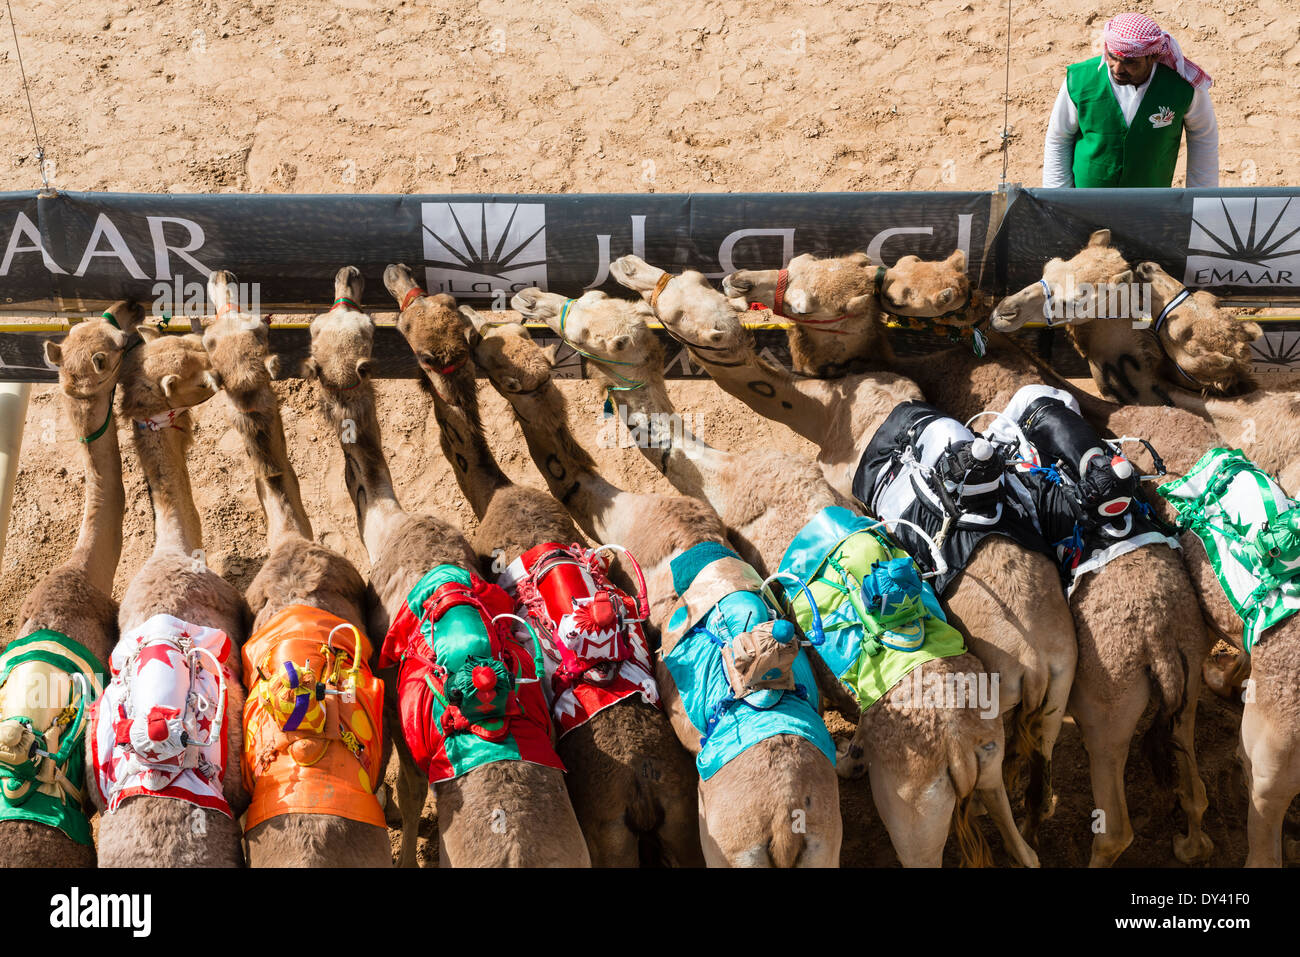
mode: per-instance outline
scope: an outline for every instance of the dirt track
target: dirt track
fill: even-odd
[[[478,192],[985,189],[999,178],[1005,8],[966,2],[694,3],[665,16],[650,6],[450,0],[434,9],[402,0],[389,10],[366,0],[80,4],[26,0],[14,4],[39,121],[58,188],[172,192]],[[1280,185],[1300,180],[1300,130],[1294,122],[1300,42],[1295,12],[1280,1],[1195,0],[1147,8],[1215,78],[1224,185]],[[72,546],[81,509],[82,468],[77,447],[51,386],[34,391],[0,587],[0,629],[11,632],[22,597]],[[1067,63],[1088,56],[1103,17],[1093,3],[1017,3],[1012,76],[1010,180],[1038,184],[1045,117]],[[264,527],[242,450],[220,396],[198,410],[192,473],[212,564],[239,585],[247,584],[265,556]],[[428,400],[413,383],[383,382],[377,393],[398,492],[409,509],[441,511],[469,529],[474,522],[440,454]],[[366,569],[337,451],[303,382],[279,384],[291,456],[321,539]],[[1207,697],[1201,703],[1198,743],[1211,804],[1206,823],[1220,866],[1244,861],[1245,798],[1234,754],[1239,709]],[[1054,766],[1061,807],[1044,832],[1040,857],[1046,865],[1086,864],[1092,803],[1080,738],[1068,724]],[[704,382],[671,385],[678,408],[703,413],[705,439],[721,447],[811,449]],[[1174,800],[1156,790],[1137,756],[1128,765],[1129,803],[1138,837],[1122,865],[1173,865]],[[0,122],[10,158],[3,190],[38,187],[26,110],[6,24],[0,34]],[[593,448],[599,401],[586,383],[570,383],[571,419],[611,480],[627,486],[667,490],[667,484],[634,452]],[[864,782],[844,786],[845,865],[894,863]],[[121,430],[128,503],[118,596],[153,544],[149,501],[125,429]],[[504,402],[485,388],[484,405],[493,449],[512,478],[541,485]]]

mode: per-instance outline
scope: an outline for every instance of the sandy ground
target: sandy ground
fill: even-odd
[[[986,189],[1000,176],[1006,8],[963,0],[820,3],[699,2],[672,9],[547,0],[530,4],[452,0],[435,8],[402,0],[390,8],[364,0],[257,2],[175,0],[96,4],[24,0],[13,4],[54,185],[67,189],[176,192],[479,192]],[[1148,8],[1215,77],[1224,185],[1293,184],[1300,174],[1300,129],[1293,121],[1300,39],[1294,7],[1276,0],[1193,0]],[[33,390],[0,586],[0,632],[11,633],[23,597],[75,541],[83,479],[80,454],[53,386]],[[1009,181],[1039,183],[1043,127],[1066,64],[1088,56],[1108,8],[1069,0],[1016,5],[1011,74]],[[211,564],[238,585],[248,584],[265,556],[264,525],[240,442],[228,425],[226,400],[220,395],[198,411],[192,473]],[[384,381],[377,387],[386,445],[399,493],[408,509],[442,512],[469,530],[474,521],[439,451],[430,404],[413,382]],[[342,477],[341,458],[304,382],[278,383],[291,456],[320,539],[367,569]],[[1238,865],[1244,858],[1245,796],[1233,753],[1240,708],[1206,696],[1201,703],[1198,743],[1211,805],[1206,828],[1217,845],[1213,864]],[[1054,761],[1061,806],[1043,832],[1041,857],[1048,865],[1082,865],[1088,859],[1090,799],[1085,753],[1068,724]],[[679,408],[703,413],[705,440],[736,451],[766,445],[811,452],[805,442],[756,418],[709,382],[675,382],[669,389]],[[1174,797],[1157,789],[1136,754],[1128,767],[1129,802],[1138,836],[1123,865],[1173,865]],[[7,24],[0,33],[0,124],[9,160],[0,190],[39,187],[12,43]],[[575,429],[611,480],[627,487],[667,490],[666,483],[633,451],[595,449],[599,399],[590,383],[565,383]],[[844,785],[845,865],[894,863],[864,781]],[[127,508],[117,596],[153,546],[148,495],[123,428]],[[493,450],[512,479],[541,485],[506,405],[485,386],[484,404]],[[436,862],[436,829],[430,816],[421,855]]]

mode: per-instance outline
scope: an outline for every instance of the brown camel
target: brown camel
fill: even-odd
[[[695,866],[703,864],[695,812],[695,770],[662,711],[634,696],[600,712],[559,738],[556,749],[568,770],[566,781],[594,866],[634,866],[638,863]],[[387,267],[384,284],[402,307],[397,327],[417,357],[431,387],[442,447],[465,497],[480,521],[474,544],[484,562],[494,554],[506,565],[534,546],[547,542],[582,543],[582,538],[568,512],[549,492],[514,483],[502,472],[488,447],[479,410],[476,366],[466,338],[465,320],[479,316],[467,307],[458,314],[452,296],[424,296],[404,264]],[[470,339],[479,337],[471,325]]]
[[[819,464],[832,489],[849,496],[862,449],[898,403],[922,397],[913,382],[892,373],[868,373],[829,381],[797,377],[758,357],[741,319],[743,313],[694,272],[672,276],[630,255],[612,264],[611,275],[655,304],[655,314],[723,388],[765,417],[778,420],[819,447]],[[1015,741],[1020,757],[1029,757],[1032,779],[1028,797],[1027,833],[1032,841],[1040,814],[1050,808],[1050,757],[1064,717],[1076,659],[1074,628],[1052,560],[1003,536],[991,535],[980,543],[965,570],[952,582],[943,598],[951,620],[967,638],[971,650],[989,672],[999,674],[1002,714],[1017,710]]]
[[[530,452],[553,495],[566,506],[591,540],[622,545],[634,554],[644,569],[650,603],[649,621],[657,637],[677,602],[670,565],[672,558],[703,542],[725,543],[725,526],[707,503],[683,496],[634,493],[615,487],[600,476],[590,455],[577,443],[569,427],[564,399],[552,380],[551,360],[519,324],[483,327],[473,354],[479,367],[513,407]],[[698,785],[698,813],[705,860],[711,866],[832,866],[838,863],[842,832],[835,771],[821,751],[801,736],[779,735],[761,740]],[[699,733],[688,722],[677,689],[661,658],[656,655],[656,675],[663,702],[680,741],[692,754],[699,750]],[[803,830],[791,827],[792,811],[802,811]]]
[[[244,695],[239,652],[252,616],[241,594],[203,561],[201,523],[191,490],[186,456],[192,441],[191,408],[215,394],[209,360],[199,335],[162,336],[154,326],[140,325],[137,331],[145,344],[128,352],[123,365],[121,413],[133,423],[133,438],[154,508],[155,540],[154,552],[130,581],[118,613],[122,636],[134,635],[157,615],[171,616],[185,623],[225,632],[232,647],[225,664],[225,714],[218,728],[225,738],[227,759],[218,783],[230,812],[214,811],[175,797],[140,794],[126,797],[113,811],[107,811],[92,761],[88,759],[87,788],[101,814],[98,839],[100,866],[241,866],[244,860],[240,819],[250,800],[241,776]],[[146,626],[144,634],[157,634]]]
[[[121,552],[124,497],[118,436],[113,417],[113,402],[124,356],[144,311],[134,303],[118,302],[102,317],[76,324],[62,341],[45,343],[46,360],[57,368],[69,418],[85,463],[84,505],[79,534],[72,552],[29,593],[19,612],[20,625],[9,644],[43,630],[51,630],[74,640],[99,660],[96,666],[105,666],[118,636],[117,603],[112,599],[113,583]],[[62,796],[48,766],[39,769],[36,785],[64,802],[85,829],[85,840],[76,840],[62,829],[29,820],[7,819],[0,821],[3,851],[0,864],[7,867],[94,867],[97,858],[83,815],[91,810],[79,794]],[[29,717],[34,730],[51,728],[61,707],[30,707],[32,702],[13,700],[4,695],[5,719]],[[22,735],[10,735],[10,720],[0,725],[0,746],[8,753]],[[72,700],[71,684],[59,688]],[[68,782],[79,789],[84,783],[77,777]]]
[[[384,636],[414,587],[429,570],[445,563],[471,569],[476,563],[473,551],[458,530],[438,517],[406,513],[397,500],[384,451],[372,384],[369,379],[374,323],[359,307],[364,281],[356,267],[343,267],[335,277],[335,307],[312,321],[312,352],[304,371],[316,381],[322,407],[340,439],[348,490],[356,508],[359,527],[371,561],[371,585],[378,600],[370,618],[370,633]],[[559,770],[526,761],[496,761],[435,785],[438,813],[440,861],[445,866],[589,866],[590,858]],[[402,865],[415,866],[416,836],[428,781],[403,747],[399,802],[403,818]],[[392,737],[402,736],[400,721],[392,721]]]
[[[567,303],[563,331],[559,318],[567,300],[553,294],[525,289],[513,301],[528,319],[542,319],[594,361],[598,382],[610,388],[626,387],[628,380],[642,384],[617,393],[622,418],[648,440],[637,443],[645,455],[682,492],[713,504],[742,555],[742,545],[755,553],[749,562],[769,573],[776,571],[794,531],[805,526],[825,507],[834,505],[860,511],[854,502],[832,489],[815,463],[775,450],[735,454],[708,446],[681,423],[665,388],[662,348],[645,323],[654,316],[647,304],[609,298],[595,291]],[[954,811],[968,801],[972,792],[953,789],[963,778],[959,766],[976,757],[980,780],[969,782],[996,821],[1012,854],[1023,864],[1034,867],[1038,860],[1016,829],[1002,778],[1002,722],[959,709],[899,709],[890,696],[862,716],[855,700],[842,696],[836,680],[821,682],[837,693],[828,700],[850,720],[862,721],[851,747],[864,752],[880,814],[904,865],[925,865],[939,861]],[[973,674],[983,670],[975,656],[959,655],[926,665],[938,673]],[[858,764],[844,748],[838,768],[847,777]],[[893,796],[906,793],[917,795],[904,814]]]
[[[208,293],[218,315],[205,329],[203,339],[216,379],[230,403],[232,424],[243,439],[267,522],[269,555],[245,593],[254,617],[252,637],[280,615],[302,605],[334,616],[356,629],[354,650],[365,630],[367,599],[365,582],[346,558],[316,543],[301,498],[297,477],[289,461],[279,406],[271,381],[278,364],[268,352],[269,326],[259,317],[242,313],[231,297],[232,274],[220,270],[209,277]],[[292,811],[272,815],[245,832],[250,866],[392,866],[392,856],[386,828],[382,824],[382,813],[375,798],[373,808],[366,804],[367,821],[335,814]],[[385,747],[381,769],[388,758]]]
[[[1172,720],[1180,771],[1180,797],[1189,822],[1187,835],[1175,839],[1175,853],[1183,862],[1204,858],[1212,849],[1200,826],[1207,803],[1192,749],[1195,703],[1203,663],[1211,643],[1191,604],[1192,587],[1180,557],[1164,545],[1152,544],[1130,553],[1083,577],[1069,599],[1080,655],[1068,706],[1087,742],[1097,805],[1111,825],[1094,839],[1093,865],[1109,865],[1131,843],[1132,834],[1123,794],[1123,771],[1130,742],[1153,688],[1161,711],[1148,745],[1156,750],[1156,770],[1163,776],[1170,768],[1160,750]],[[872,281],[856,257],[805,262],[797,274],[792,267],[784,295],[808,307],[804,311],[814,320],[837,309],[853,313],[856,321],[842,324],[844,339],[855,343],[866,360],[905,374],[939,369],[953,381],[939,386],[944,399],[956,399],[956,415],[966,420],[981,411],[1004,409],[1014,390],[1046,377],[1057,387],[1081,395],[1056,376],[1041,376],[1025,355],[997,332],[991,333],[990,355],[982,359],[963,345],[933,356],[903,360],[894,356],[884,328],[864,312],[859,322],[851,298]],[[947,307],[976,301],[965,274],[965,259],[960,250],[941,263],[926,263],[912,258],[882,290],[889,312],[918,314],[926,303],[943,302]],[[773,272],[723,280],[738,291],[771,295]],[[1100,404],[1086,396],[1080,406],[1094,409]],[[1190,671],[1190,682],[1184,687],[1183,671]]]

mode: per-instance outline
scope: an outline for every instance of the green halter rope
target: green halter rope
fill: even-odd
[[[338,297],[333,303],[330,309],[331,312],[340,305],[346,304],[354,310],[354,311],[361,312],[359,305],[354,301],[347,297]]]
[[[561,339],[573,349],[580,356],[603,365],[635,366],[637,363],[598,356],[584,350],[567,338],[565,334],[565,325],[570,308],[575,300],[570,298],[565,300],[560,312],[559,321],[559,332]],[[627,377],[611,369],[606,369],[608,373],[621,381],[623,385],[607,385],[603,410],[606,419],[614,414],[611,392],[633,391],[644,387],[645,382]]]

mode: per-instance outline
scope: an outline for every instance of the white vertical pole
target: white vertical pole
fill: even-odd
[[[15,481],[21,449],[26,415],[31,391],[31,383],[0,382],[0,563],[2,563],[5,548]]]

